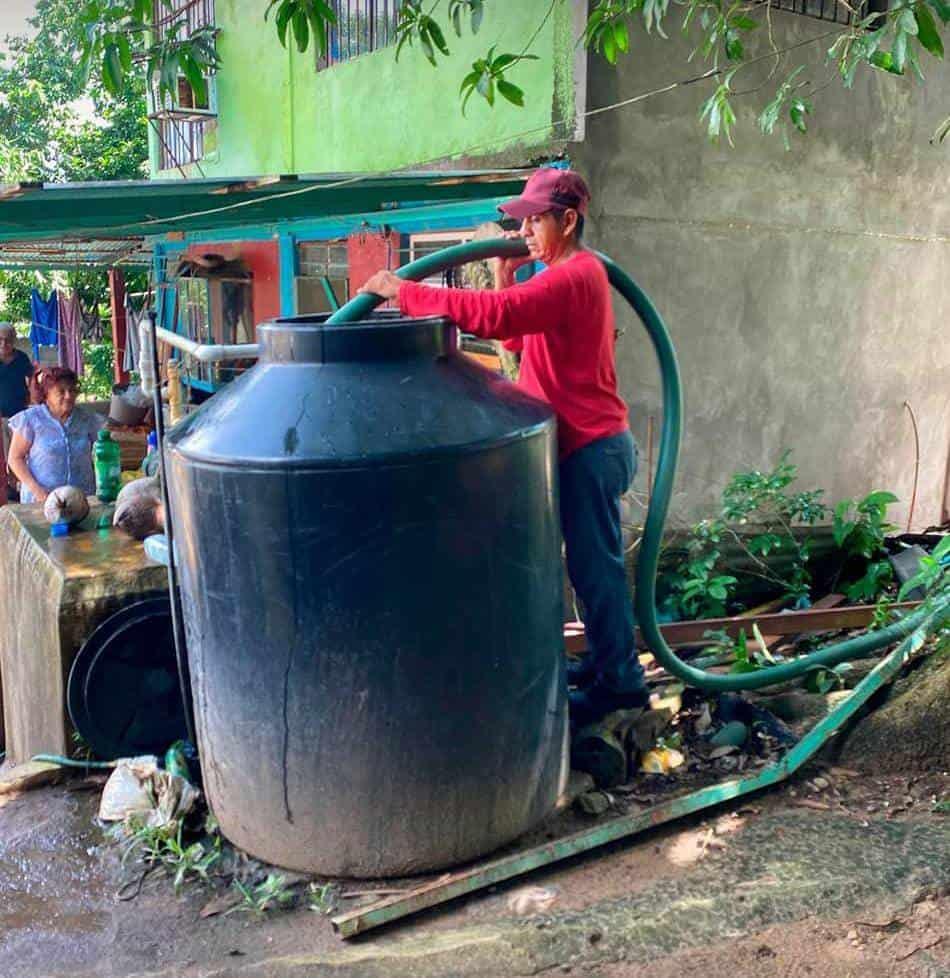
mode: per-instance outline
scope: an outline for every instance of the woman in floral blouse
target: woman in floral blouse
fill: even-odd
[[[54,367],[45,369],[39,381],[44,401],[13,416],[9,422],[13,435],[8,461],[9,466],[21,483],[21,501],[25,503],[43,503],[50,491],[64,485],[76,486],[88,494],[94,494],[95,484],[92,457],[92,446],[105,419],[77,403],[78,377],[68,368]]]

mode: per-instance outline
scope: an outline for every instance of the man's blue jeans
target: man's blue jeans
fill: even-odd
[[[618,693],[633,692],[644,688],[644,672],[637,659],[634,642],[634,616],[625,568],[621,523],[620,498],[633,481],[637,467],[637,450],[631,433],[626,431],[618,435],[596,440],[569,455],[560,465],[560,514],[570,580],[583,606],[591,677],[594,683]]]

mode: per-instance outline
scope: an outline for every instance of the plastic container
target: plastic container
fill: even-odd
[[[110,420],[118,424],[136,427],[143,422],[150,408],[147,404],[143,406],[130,403],[122,394],[113,394],[110,402],[109,415]]]
[[[260,360],[166,435],[169,486],[179,568],[198,742],[207,797],[225,836],[242,849],[272,864],[328,876],[383,877],[435,870],[479,857],[530,830],[554,809],[565,767],[566,710],[555,420],[548,407],[458,352],[456,326],[445,318],[408,319],[377,312],[370,321],[328,327],[320,316],[281,320],[259,326]]]
[[[96,487],[96,494],[101,502],[111,502],[115,500],[121,487],[121,450],[119,444],[112,440],[109,430],[104,429],[99,431],[93,450]]]
[[[142,462],[140,468],[144,476],[152,476],[157,472],[158,466],[157,441],[157,433],[153,431],[147,435],[147,453]]]

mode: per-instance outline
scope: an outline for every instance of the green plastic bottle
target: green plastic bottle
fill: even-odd
[[[96,494],[101,502],[107,503],[115,500],[121,487],[121,452],[119,444],[112,439],[109,431],[104,429],[98,432],[98,436],[93,448],[96,489]]]

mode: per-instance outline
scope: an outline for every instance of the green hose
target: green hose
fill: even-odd
[[[54,764],[63,767],[82,769],[111,769],[116,767],[116,761],[97,761],[76,759],[54,754],[36,754],[31,759],[32,762],[40,762]]]
[[[901,640],[929,619],[943,620],[950,612],[950,601],[944,599],[929,607],[922,607],[886,628],[827,646],[807,656],[751,672],[735,674],[714,674],[680,660],[664,639],[656,617],[655,590],[663,530],[676,473],[681,440],[683,407],[679,368],[672,342],[663,320],[645,293],[609,258],[599,253],[611,284],[637,313],[651,340],[661,370],[663,394],[663,422],[657,470],[636,567],[635,610],[641,632],[651,652],[667,672],[692,686],[717,692],[760,688],[798,678],[818,666],[829,668],[844,661],[859,658]],[[412,262],[395,272],[401,279],[418,281],[460,264],[496,257],[517,257],[527,254],[526,244],[518,239],[493,239],[454,246]],[[366,316],[383,301],[378,295],[360,294],[334,313],[328,320],[329,325],[353,322]]]

